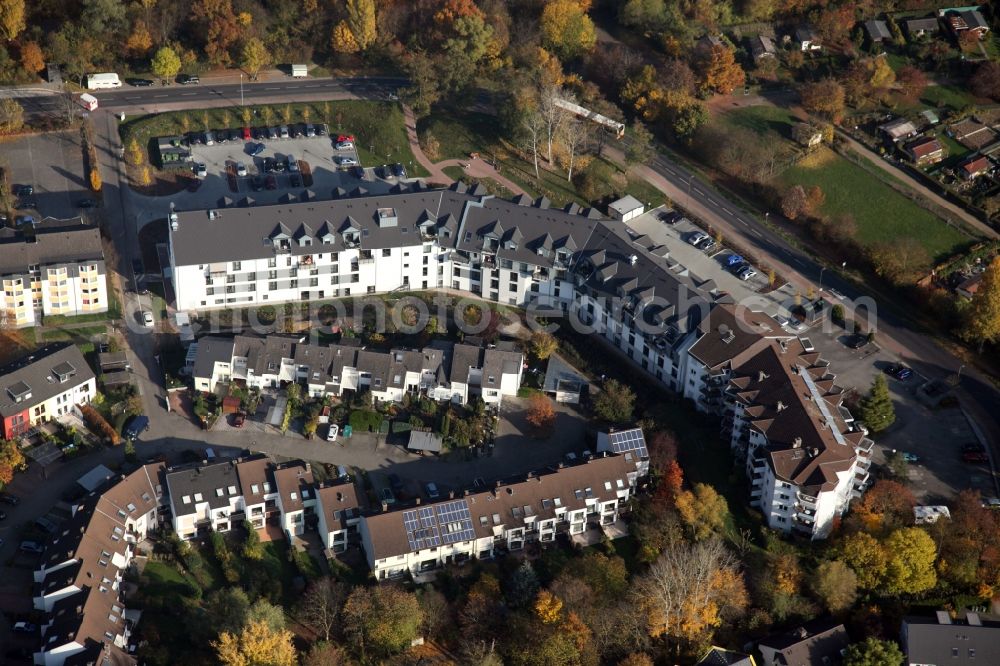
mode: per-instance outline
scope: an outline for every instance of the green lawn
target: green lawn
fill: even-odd
[[[253,126],[276,125],[288,122],[328,123],[330,133],[350,133],[356,137],[355,143],[362,163],[368,165],[399,162],[406,165],[411,176],[423,177],[429,174],[415,162],[408,143],[402,109],[398,103],[355,100],[259,105],[247,105],[250,115],[249,124]],[[126,147],[134,137],[143,149],[152,149],[155,137],[182,134],[186,132],[225,127],[239,127],[245,123],[242,110],[238,107],[219,108],[170,112],[131,118],[121,125],[120,132]]]
[[[868,246],[883,242],[889,243],[908,237],[920,240],[932,258],[948,256],[959,246],[968,242],[967,238],[930,212],[919,206],[869,174],[864,170],[825,148],[783,173],[780,179],[785,186],[800,185],[806,187],[819,186],[825,195],[822,213],[832,218],[851,214],[857,226],[857,240],[863,245]]]
[[[432,158],[435,162],[448,159],[468,158],[471,152],[487,153],[499,139],[497,117],[488,114],[469,112],[451,112],[449,113],[436,113],[422,119],[417,124],[419,137],[424,140],[429,132],[438,142],[438,154]]]
[[[927,105],[937,108],[949,107],[954,110],[958,110],[976,104],[976,98],[969,92],[963,88],[949,85],[933,85],[927,87],[921,96],[920,101]]]
[[[735,109],[720,115],[720,120],[730,126],[748,129],[760,135],[764,134],[770,129],[791,142],[791,128],[798,121],[787,109],[769,105],[762,105]]]
[[[169,599],[173,602],[179,601],[179,597],[191,597],[197,594],[197,584],[168,563],[154,560],[147,563],[143,571],[143,576],[145,580],[143,584],[143,594],[148,597],[154,597],[164,599]]]

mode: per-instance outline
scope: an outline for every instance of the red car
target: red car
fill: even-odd
[[[965,451],[962,455],[963,461],[967,463],[987,463],[989,459],[985,451]]]
[[[251,131],[249,127],[243,127],[242,129],[242,133],[243,139],[248,141],[252,138]]]
[[[345,142],[354,142],[356,138],[352,135],[346,135],[340,134],[342,135],[338,135],[337,140],[338,143]]]

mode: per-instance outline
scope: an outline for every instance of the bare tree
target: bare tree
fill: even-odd
[[[561,141],[567,153],[566,157],[567,161],[567,182],[572,179],[574,166],[577,155],[588,143],[590,136],[590,124],[586,121],[582,120],[575,115],[566,119],[561,128]]]
[[[547,162],[551,165],[553,163],[552,148],[554,142],[568,116],[568,112],[557,103],[561,100],[568,99],[557,86],[542,86],[539,91],[538,97],[539,101],[539,112],[544,121],[547,148],[546,153]]]
[[[298,612],[298,617],[301,622],[323,636],[324,640],[329,641],[333,629],[336,624],[340,610],[346,597],[346,593],[342,585],[328,577],[315,581],[305,592],[299,603]]]
[[[546,121],[535,107],[527,110],[523,115],[521,123],[521,127],[525,134],[526,141],[532,153],[534,168],[536,179],[540,177],[538,160],[540,144],[542,140],[546,127]]]

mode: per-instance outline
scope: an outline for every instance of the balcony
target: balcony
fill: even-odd
[[[482,255],[482,259],[481,263],[483,268],[494,269],[497,267],[495,255],[491,254],[484,254]]]
[[[817,498],[806,494],[801,492],[797,492],[796,497],[797,501],[805,508],[814,511],[816,510]]]

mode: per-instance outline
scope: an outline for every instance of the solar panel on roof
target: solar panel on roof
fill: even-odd
[[[641,457],[648,457],[648,453],[642,431],[641,429],[638,428],[629,430],[609,433],[609,440],[613,452],[620,454],[631,451],[637,451]]]
[[[448,545],[476,538],[469,508],[465,500],[450,501],[403,512],[403,520],[410,550],[419,550],[439,546],[443,543]]]

